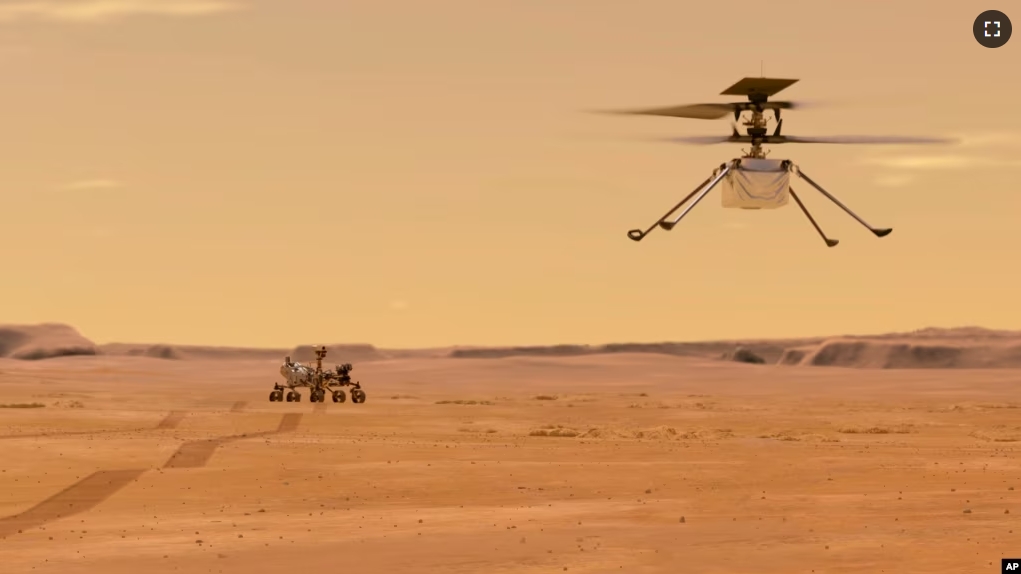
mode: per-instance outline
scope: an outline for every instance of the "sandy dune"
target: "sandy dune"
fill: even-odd
[[[187,360],[105,355],[33,361],[0,359],[0,404],[45,404],[39,408],[0,408],[0,541],[4,573],[319,572],[694,572],[987,572],[1021,546],[1021,490],[1019,370],[793,368],[647,353],[613,353],[570,357],[440,358],[383,359],[356,364],[355,374],[369,393],[366,404],[268,403],[279,359]]]

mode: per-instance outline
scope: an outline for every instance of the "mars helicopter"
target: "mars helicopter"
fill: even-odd
[[[326,393],[330,391],[333,402],[342,403],[346,401],[346,396],[342,388],[330,388],[349,386],[353,387],[350,391],[352,403],[365,403],[366,393],[361,389],[360,382],[353,382],[350,376],[353,366],[349,363],[336,366],[334,371],[323,370],[322,363],[327,353],[326,346],[315,350],[316,364],[314,368],[309,365],[291,361],[291,357],[286,357],[279,371],[284,378],[284,384],[274,384],[274,388],[269,397],[270,402],[282,402],[285,398],[284,390],[287,389],[286,402],[300,402],[301,394],[295,389],[303,387],[310,388],[309,402],[324,402]]]
[[[744,155],[722,164],[693,191],[647,229],[628,230],[628,238],[639,242],[657,226],[670,231],[718,184],[725,180],[722,203],[724,208],[757,209],[775,209],[788,205],[788,197],[792,197],[829,248],[840,242],[827,236],[790,185],[792,171],[878,237],[888,236],[893,229],[873,227],[838,199],[805,174],[791,159],[767,159],[768,151],[761,146],[789,143],[846,144],[903,144],[948,143],[952,140],[932,138],[868,136],[804,137],[782,135],[781,109],[797,108],[797,104],[787,101],[770,101],[769,98],[798,81],[794,79],[761,78],[746,77],[723,91],[721,95],[746,96],[749,101],[686,105],[662,108],[611,112],[616,113],[702,119],[720,119],[732,113],[736,123],[746,111],[751,115],[741,124],[747,128],[746,135],[741,135],[734,124],[731,136],[672,138],[668,140],[680,143],[709,144],[729,142],[750,144]],[[767,130],[766,110],[772,110],[776,125],[771,135]],[[670,217],[686,204],[686,208],[675,217]]]

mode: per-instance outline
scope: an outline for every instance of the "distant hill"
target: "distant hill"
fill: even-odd
[[[39,360],[65,356],[84,355],[96,355],[98,351],[94,343],[84,337],[71,326],[60,324],[42,324],[38,325],[0,325],[0,358],[8,358],[24,360]]]
[[[984,329],[979,327],[927,328],[905,333],[770,340],[766,339],[694,342],[618,343],[599,345],[570,345],[417,349],[381,349],[369,344],[327,344],[327,363],[331,365],[344,362],[352,363],[410,358],[490,359],[512,357],[556,357],[622,353],[648,353],[770,365],[892,369],[945,368],[1021,368],[1021,332]],[[34,360],[80,355],[142,356],[168,360],[282,360],[286,355],[299,362],[314,362],[314,346],[303,345],[288,349],[267,349],[184,345],[115,343],[96,345],[70,326],[61,324],[0,325],[0,358]]]
[[[1021,368],[1021,332],[984,329],[979,327],[927,328],[905,333],[793,339],[712,341],[708,342],[623,343],[592,346],[574,345],[485,348],[457,350],[450,355],[457,358],[490,358],[520,356],[568,356],[613,353],[650,353],[756,362],[755,358],[762,358],[762,363],[792,366],[823,366],[857,368],[906,369],[933,368]]]

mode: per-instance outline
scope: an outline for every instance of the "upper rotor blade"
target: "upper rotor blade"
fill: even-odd
[[[644,115],[700,119],[719,119],[725,117],[733,112],[733,108],[726,104],[692,104],[679,106],[634,110],[626,110],[607,112],[610,113],[628,115]]]
[[[840,136],[818,137],[780,136],[783,141],[772,141],[768,143],[807,143],[830,144],[935,144],[952,143],[956,140],[943,138],[887,136]]]
[[[630,115],[644,115],[700,119],[719,119],[738,111],[752,110],[757,107],[761,110],[776,109],[790,109],[801,107],[801,104],[785,101],[779,101],[771,102],[767,101],[760,104],[754,104],[750,102],[739,102],[694,104],[666,107],[631,110],[608,111],[603,113]]]
[[[704,145],[741,141],[740,139],[736,139],[732,136],[688,136],[684,137],[678,137],[662,139],[657,141],[664,141],[676,143]]]

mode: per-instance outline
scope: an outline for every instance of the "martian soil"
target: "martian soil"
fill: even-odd
[[[621,349],[382,352],[365,346],[352,374],[368,392],[365,404],[331,403],[272,403],[267,400],[284,352],[92,345],[52,326],[39,331],[7,329],[0,373],[0,571],[69,574],[337,572],[521,573],[558,572],[816,573],[989,572],[1021,549],[1021,456],[1019,336],[967,332],[757,344],[763,365],[728,359],[720,344],[676,350]],[[345,359],[342,350],[326,358],[330,366]]]

